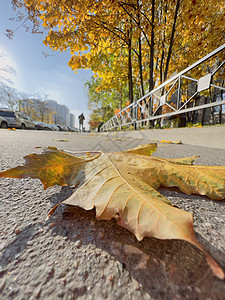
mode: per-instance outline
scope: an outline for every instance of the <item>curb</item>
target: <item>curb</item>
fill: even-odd
[[[116,135],[122,137],[128,137],[136,139],[147,139],[160,141],[162,140],[175,141],[180,140],[184,144],[221,149],[225,149],[225,126],[220,126],[218,127],[214,126],[209,127],[203,127],[181,128],[159,129],[140,130],[134,131],[116,131]],[[115,135],[115,131],[113,132],[101,133],[103,134],[110,135]]]

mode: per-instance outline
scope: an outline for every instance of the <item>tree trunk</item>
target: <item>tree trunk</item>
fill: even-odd
[[[222,124],[222,105],[220,105],[219,110],[219,124]],[[221,90],[221,102],[223,99],[223,90]],[[224,85],[224,79],[222,82],[222,88]]]
[[[121,84],[120,95],[120,110],[122,110],[122,102],[123,98],[122,93],[122,86]]]
[[[149,75],[149,91],[151,91],[154,87],[154,80],[153,76],[154,66],[154,36],[155,38],[154,30],[155,12],[155,0],[152,0],[152,7],[151,11],[152,15],[152,19],[151,36],[150,54],[150,58]]]
[[[143,76],[142,57],[142,51],[141,38],[138,39],[139,49],[139,56],[138,54],[139,65],[140,81],[141,92],[141,96],[144,96],[145,92],[144,89]]]
[[[142,57],[142,46],[141,35],[138,39],[138,55],[139,67],[140,81],[141,97],[144,96],[145,92],[144,90],[143,75]],[[140,13],[139,0],[137,0],[137,23],[139,28],[141,27],[140,24]]]
[[[201,122],[202,126],[204,126],[205,120],[205,113],[206,109],[204,108],[202,113],[202,117]],[[207,99],[208,98],[204,97],[204,103],[202,104],[206,104],[207,103]]]
[[[128,74],[129,90],[129,99],[130,103],[133,103],[133,85],[132,68],[132,50],[131,43],[131,39],[129,36],[128,41]]]
[[[167,57],[165,70],[164,73],[164,82],[167,78],[168,72],[170,60],[172,55],[172,50],[174,38],[175,33],[176,29],[176,24],[179,8],[180,4],[180,0],[177,0],[174,19],[172,30],[170,42],[170,44]]]
[[[163,65],[165,52],[163,48],[162,52],[160,64],[160,84],[162,84],[163,80]]]

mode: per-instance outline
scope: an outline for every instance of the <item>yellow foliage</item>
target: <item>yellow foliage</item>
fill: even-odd
[[[140,7],[129,5],[120,1],[105,0],[101,1],[92,1],[88,0],[76,1],[16,0],[18,7],[23,6],[27,9],[30,18],[36,24],[38,18],[48,32],[45,43],[54,50],[60,51],[69,50],[72,56],[69,65],[74,71],[81,68],[89,68],[102,79],[102,88],[111,85],[119,91],[121,85],[126,85],[128,81],[128,72],[129,40],[131,44],[131,54],[133,82],[134,86],[140,86],[141,80],[140,69],[146,87],[149,80],[149,71],[151,47],[152,29],[154,33],[154,47],[153,51],[154,71],[154,82],[160,82],[160,74],[164,73],[170,45],[176,5],[176,1],[155,1],[155,23],[152,27],[152,0],[142,1]],[[223,1],[203,0],[195,1],[183,0],[180,4],[177,18],[172,50],[169,66],[168,76],[176,71],[178,72],[222,44],[224,33],[224,12],[225,6]],[[141,51],[138,45],[141,40]],[[199,74],[203,71],[199,68]],[[140,67],[140,57],[142,62]]]

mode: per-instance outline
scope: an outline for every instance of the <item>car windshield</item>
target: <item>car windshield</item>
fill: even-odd
[[[14,112],[8,111],[0,111],[0,116],[7,117],[14,117]]]

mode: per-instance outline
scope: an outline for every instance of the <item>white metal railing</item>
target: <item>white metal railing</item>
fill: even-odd
[[[159,119],[166,119],[183,114],[203,110],[207,108],[211,108],[212,114],[215,112],[214,106],[220,106],[222,112],[225,111],[225,94],[224,79],[222,80],[225,71],[224,67],[225,63],[225,44],[224,44],[196,62],[179,73],[166,81],[136,101],[126,107],[102,125],[101,130],[102,131],[112,130],[117,128],[128,127],[133,125],[135,129],[139,125],[144,124],[148,121],[153,121]]]

